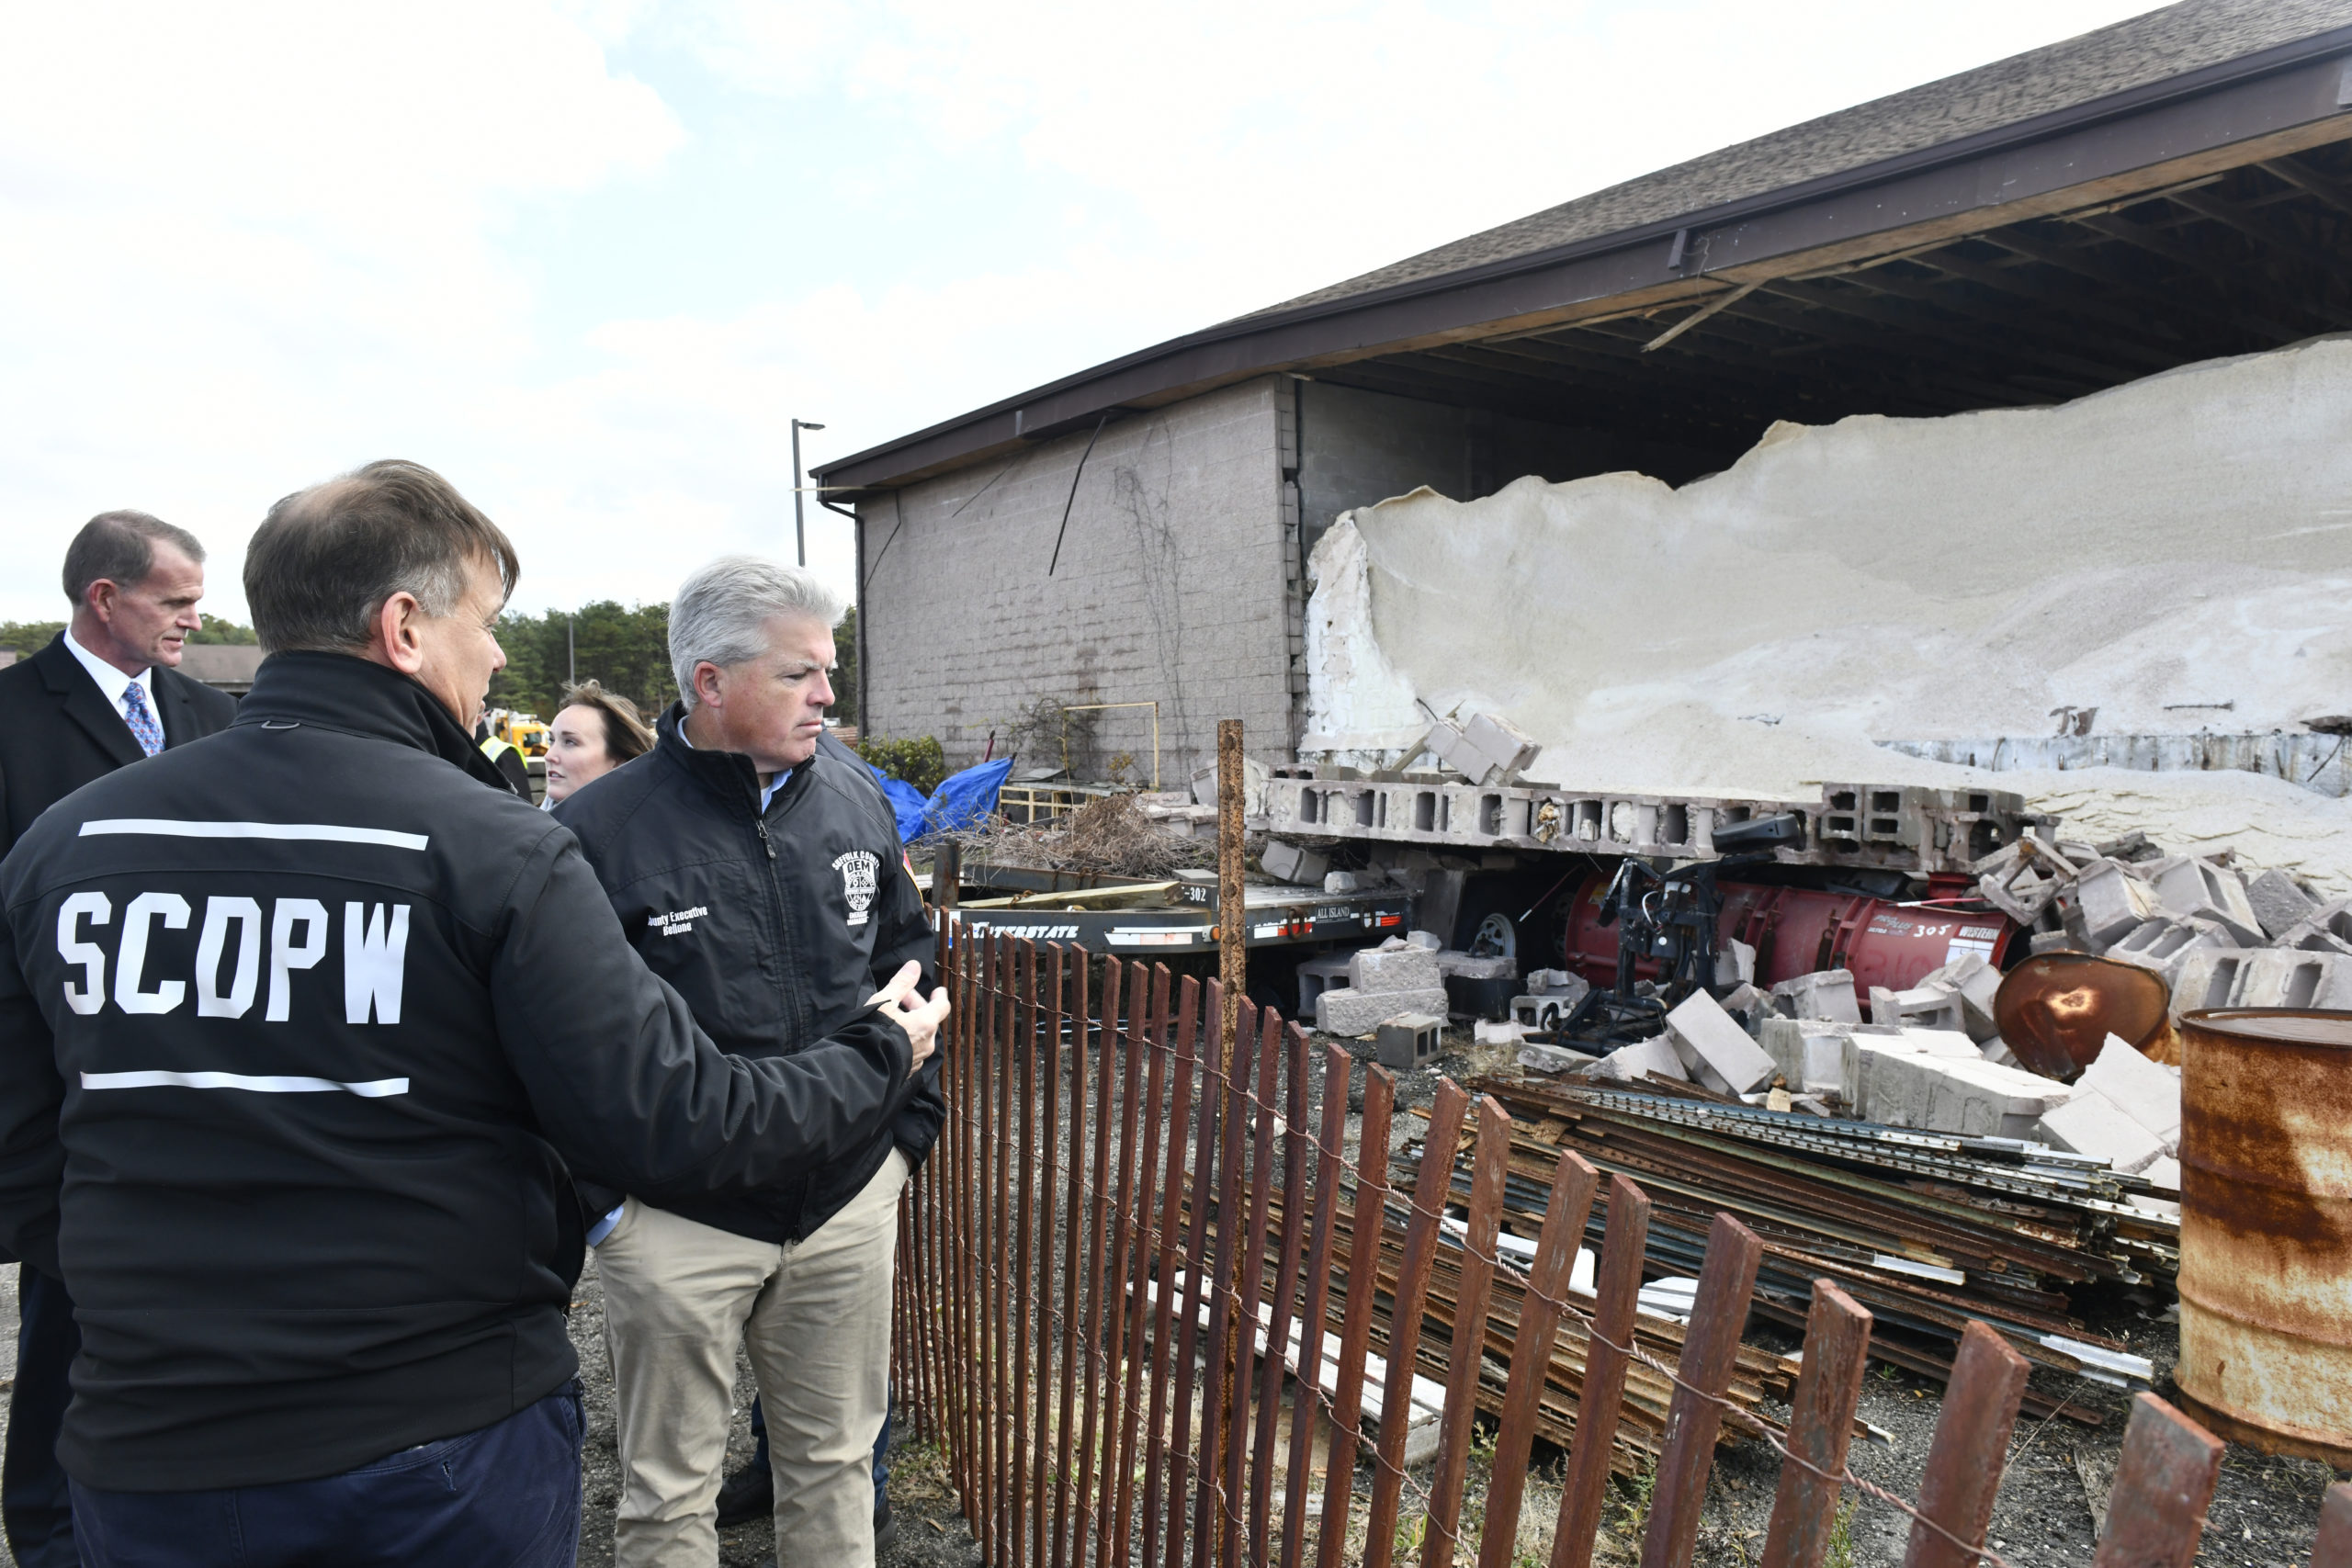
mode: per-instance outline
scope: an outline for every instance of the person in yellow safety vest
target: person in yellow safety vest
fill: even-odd
[[[513,790],[527,804],[535,804],[527,761],[517,749],[491,731],[486,705],[478,716],[473,737],[482,753],[493,763]]]

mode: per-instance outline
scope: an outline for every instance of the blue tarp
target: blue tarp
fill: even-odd
[[[928,800],[910,784],[891,778],[869,765],[891,803],[902,841],[910,844],[933,832],[956,829],[978,823],[992,812],[1012,762],[1010,757],[967,769],[944,779]]]
[[[924,832],[951,831],[977,824],[994,811],[1000,793],[1012,764],[1009,756],[967,769],[944,779],[932,795],[924,819]]]
[[[922,835],[927,805],[925,798],[914,786],[888,776],[879,769],[868,764],[891,804],[902,842],[911,843]]]

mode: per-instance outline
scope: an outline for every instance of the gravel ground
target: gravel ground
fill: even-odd
[[[571,1331],[579,1357],[586,1396],[587,1427],[583,1462],[583,1511],[579,1562],[582,1568],[609,1568],[613,1562],[613,1529],[620,1483],[610,1365],[604,1341],[603,1298],[593,1255],[575,1292]],[[894,1427],[889,1489],[898,1529],[896,1544],[878,1557],[879,1568],[962,1568],[978,1561],[978,1552],[956,1506],[935,1450],[910,1440],[904,1423]],[[754,1568],[775,1562],[773,1522],[763,1518],[720,1532],[718,1562],[722,1568]],[[733,1421],[726,1465],[730,1473],[750,1460],[752,1450],[748,1412],[755,1392],[748,1360],[739,1350]]]

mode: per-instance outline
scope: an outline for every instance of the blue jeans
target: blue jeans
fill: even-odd
[[[72,1483],[73,1503],[83,1559],[89,1568],[300,1568],[330,1563],[338,1568],[571,1568],[577,1554],[582,1495],[581,1450],[584,1427],[577,1382],[503,1420],[475,1432],[411,1448],[342,1474],[310,1481],[203,1492],[144,1493],[103,1491]]]

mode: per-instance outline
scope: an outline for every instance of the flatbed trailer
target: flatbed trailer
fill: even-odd
[[[1067,943],[1094,953],[1159,957],[1215,953],[1219,947],[1217,887],[1214,877],[1195,873],[1162,881],[967,864],[962,874],[963,887],[984,893],[947,912],[967,932]],[[1329,893],[1310,887],[1253,882],[1245,886],[1246,945],[1251,948],[1371,943],[1408,930],[1412,901],[1407,888],[1387,885],[1350,893]]]

